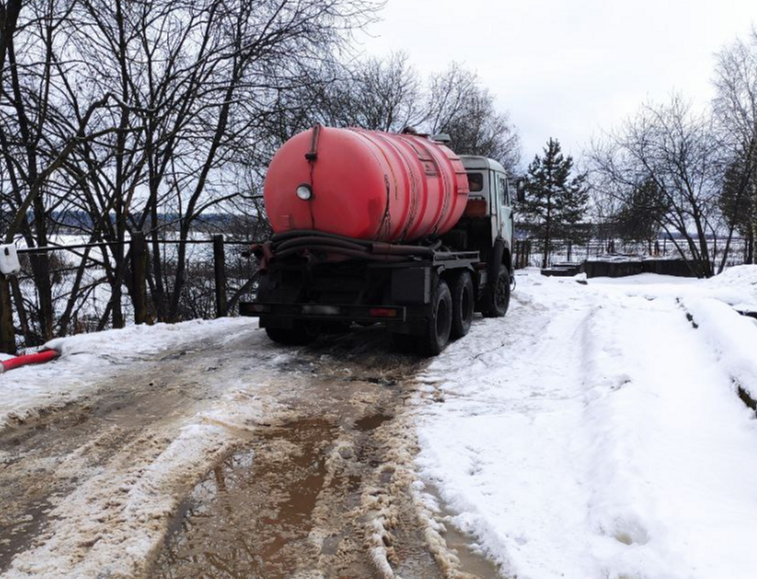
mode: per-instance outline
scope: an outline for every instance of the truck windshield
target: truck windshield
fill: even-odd
[[[466,173],[469,181],[469,188],[471,193],[480,192],[483,190],[484,177],[482,173]]]

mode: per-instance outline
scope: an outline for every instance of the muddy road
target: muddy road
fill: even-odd
[[[201,340],[115,370],[104,386],[86,398],[0,432],[0,572],[3,577],[57,577],[244,578],[391,578],[498,577],[495,567],[469,548],[470,539],[443,525],[444,510],[427,506],[432,491],[419,486],[412,461],[416,451],[411,402],[416,398],[414,378],[425,364],[416,358],[393,353],[383,332],[363,329],[337,338],[323,338],[307,349],[284,349],[269,344],[262,332],[251,326],[229,340]]]

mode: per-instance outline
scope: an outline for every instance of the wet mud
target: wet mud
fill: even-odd
[[[293,423],[262,435],[251,448],[235,454],[213,469],[182,504],[172,532],[171,548],[164,551],[157,566],[154,577],[262,577],[276,579],[288,577],[309,548],[308,540],[312,525],[312,514],[325,483],[326,471],[323,449],[333,441],[333,429],[327,421],[314,419]]]
[[[499,578],[495,566],[470,547],[471,539],[453,531],[448,556],[439,558],[429,544],[425,525],[410,487],[413,481],[412,462],[416,443],[405,405],[413,395],[413,377],[426,364],[417,358],[395,354],[382,335],[366,331],[302,351],[290,369],[296,377],[289,401],[296,417],[282,426],[265,429],[246,446],[209,473],[184,502],[175,517],[165,543],[150,575],[151,579],[228,578],[259,579],[309,578],[332,579],[375,578],[434,579],[476,577],[487,579]]]
[[[159,353],[151,360],[136,362],[116,371],[88,398],[62,406],[43,409],[34,416],[16,420],[7,428],[0,430],[0,534],[0,574],[7,569],[15,555],[29,548],[50,522],[49,515],[53,508],[91,473],[106,466],[113,457],[125,450],[138,455],[140,442],[151,431],[161,430],[169,436],[178,431],[180,419],[196,408],[219,395],[208,383],[206,377],[210,369],[222,370],[243,350],[246,342],[243,338],[231,343],[227,352],[219,358],[217,346],[211,342],[200,342],[192,348]]]
[[[240,440],[232,454],[210,468],[172,514],[164,544],[134,577],[161,579],[203,578],[330,579],[376,578],[435,579],[498,578],[495,567],[471,547],[472,539],[449,529],[444,538],[429,539],[428,517],[413,490],[416,441],[407,403],[414,397],[414,377],[425,365],[425,361],[393,352],[385,332],[368,328],[335,338],[323,338],[308,348],[284,350],[243,335],[222,347],[200,341],[190,350],[175,350],[125,367],[89,399],[44,413],[0,433],[0,573],[8,569],[14,556],[39,543],[51,521],[50,512],[88,477],[148,461],[174,440],[186,418],[207,407],[224,392],[219,383],[249,375],[275,393],[278,414],[248,430],[232,433]]]

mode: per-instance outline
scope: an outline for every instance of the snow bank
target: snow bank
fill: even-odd
[[[620,278],[593,278],[588,280],[589,285],[600,287],[614,287],[618,291],[629,296],[641,296],[651,299],[663,297],[676,298],[684,296],[716,299],[741,310],[757,311],[757,265],[744,265],[729,268],[721,274],[709,279],[701,279],[667,276],[648,273]]]
[[[734,308],[718,300],[701,298],[684,302],[687,309],[691,314],[692,320],[700,329],[721,366],[728,369],[734,387],[743,389],[752,400],[757,400],[757,323],[754,319],[740,315]]]
[[[199,340],[212,340],[220,344],[235,338],[242,329],[253,329],[257,327],[257,320],[248,318],[224,318],[211,321],[192,321],[176,324],[165,324],[133,326],[121,329],[56,339],[47,343],[46,347],[57,349],[63,353],[61,358],[47,365],[25,367],[0,375],[0,397],[3,401],[0,411],[0,430],[9,422],[25,421],[40,411],[65,405],[84,396],[95,389],[108,387],[107,377],[141,360],[157,357],[184,344]]]
[[[757,265],[744,265],[727,269],[723,273],[708,280],[703,284],[709,289],[712,296],[731,305],[740,310],[757,311]]]

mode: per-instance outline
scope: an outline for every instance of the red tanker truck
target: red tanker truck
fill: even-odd
[[[277,343],[303,345],[315,340],[319,334],[343,330],[351,324],[384,323],[398,349],[436,356],[451,341],[468,333],[475,310],[487,317],[504,317],[510,300],[512,268],[513,222],[509,184],[504,168],[494,160],[476,156],[458,156],[445,145],[446,138],[351,129],[326,128],[318,125],[289,139],[273,157],[264,183],[264,204],[274,234],[270,240],[253,248],[261,273],[256,300],[239,305],[241,315],[258,316],[269,337]]]

